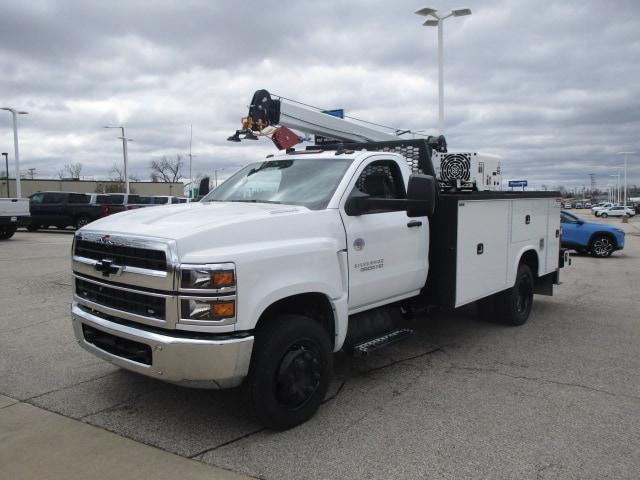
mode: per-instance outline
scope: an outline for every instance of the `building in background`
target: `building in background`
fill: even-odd
[[[84,180],[64,179],[60,180],[52,179],[21,179],[22,193],[22,197],[27,197],[34,193],[42,191],[64,191],[82,193],[109,193],[124,192],[124,183],[116,181],[104,181]],[[144,181],[138,182],[130,181],[131,194],[150,196],[155,195],[184,196],[184,185],[180,182],[158,182]],[[7,197],[7,179],[0,179],[0,197]],[[15,179],[9,179],[9,191],[15,195],[16,190]]]

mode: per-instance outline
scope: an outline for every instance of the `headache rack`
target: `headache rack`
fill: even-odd
[[[389,152],[401,154],[406,160],[413,173],[422,173],[436,177],[432,161],[432,153],[434,149],[443,149],[446,153],[446,142],[443,137],[430,137],[426,139],[401,140],[391,141],[367,142],[348,142],[325,145],[317,145],[305,147],[307,150],[334,151],[338,153],[342,151],[349,150],[358,151],[362,150],[382,152]]]

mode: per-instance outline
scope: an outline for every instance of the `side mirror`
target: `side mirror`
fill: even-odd
[[[407,215],[411,217],[430,216],[434,213],[436,200],[436,183],[433,176],[421,174],[413,174],[409,177],[407,196]]]
[[[209,182],[210,180],[208,176],[207,177],[203,177],[200,182],[199,187],[198,196],[202,197],[203,196],[207,195],[209,192]]]
[[[355,190],[348,199],[345,204],[345,213],[350,216],[359,216],[369,211],[369,203],[370,195],[364,193],[359,190]]]
[[[583,220],[579,219],[577,221],[578,226],[579,225],[583,225],[585,222]]]

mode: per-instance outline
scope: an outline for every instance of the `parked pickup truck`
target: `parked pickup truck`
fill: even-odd
[[[29,225],[31,220],[29,212],[29,203],[28,199],[8,198],[2,198],[0,201],[0,240],[5,240],[11,238],[15,233],[18,227],[25,227]]]
[[[92,205],[97,205],[101,206],[105,214],[104,216],[115,213],[118,213],[126,210],[126,205],[124,201],[127,195],[123,194],[98,194],[94,193],[89,195],[90,199],[89,203]]]
[[[31,215],[31,224],[28,228],[33,231],[51,226],[62,228],[69,226],[80,228],[97,219],[107,215],[111,212],[107,205],[90,204],[90,195],[70,192],[40,192],[32,194],[29,198],[29,203]]]
[[[324,150],[289,151],[246,166],[198,202],[135,210],[97,220],[75,233],[72,260],[74,290],[71,311],[75,335],[82,348],[121,367],[157,379],[194,387],[227,388],[243,384],[261,422],[270,428],[285,429],[309,419],[320,406],[332,376],[332,353],[342,350],[366,353],[411,333],[402,327],[401,314],[410,315],[431,304],[455,308],[478,301],[491,320],[519,326],[529,319],[535,293],[551,295],[566,255],[560,251],[560,196],[553,192],[438,192],[428,142],[413,140],[364,144]]]

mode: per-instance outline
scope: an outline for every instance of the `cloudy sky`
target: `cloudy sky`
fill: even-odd
[[[623,162],[617,152],[640,149],[640,2],[633,0],[588,1],[472,0],[462,4],[441,0],[436,2],[364,0],[269,3],[201,0],[163,1],[0,0],[0,105],[27,110],[30,114],[20,118],[21,169],[36,168],[37,177],[53,176],[67,162],[81,162],[87,178],[106,178],[112,165],[122,161],[122,149],[115,130],[104,130],[102,125],[124,125],[130,138],[130,171],[142,179],[148,178],[150,160],[188,152],[190,124],[193,128],[193,175],[220,169],[221,176],[276,149],[269,140],[233,144],[225,140],[238,126],[254,91],[260,88],[324,108],[344,108],[349,115],[392,126],[437,133],[437,29],[424,27],[413,11],[429,5],[442,11],[466,5],[474,11],[472,16],[448,19],[445,24],[446,135],[450,150],[470,150],[502,155],[504,178],[525,178],[537,185],[580,187],[589,183],[588,173],[595,173],[599,187],[616,180],[610,177]],[[10,114],[0,111],[0,149],[13,155]],[[630,158],[629,183],[640,183],[640,155]]]

